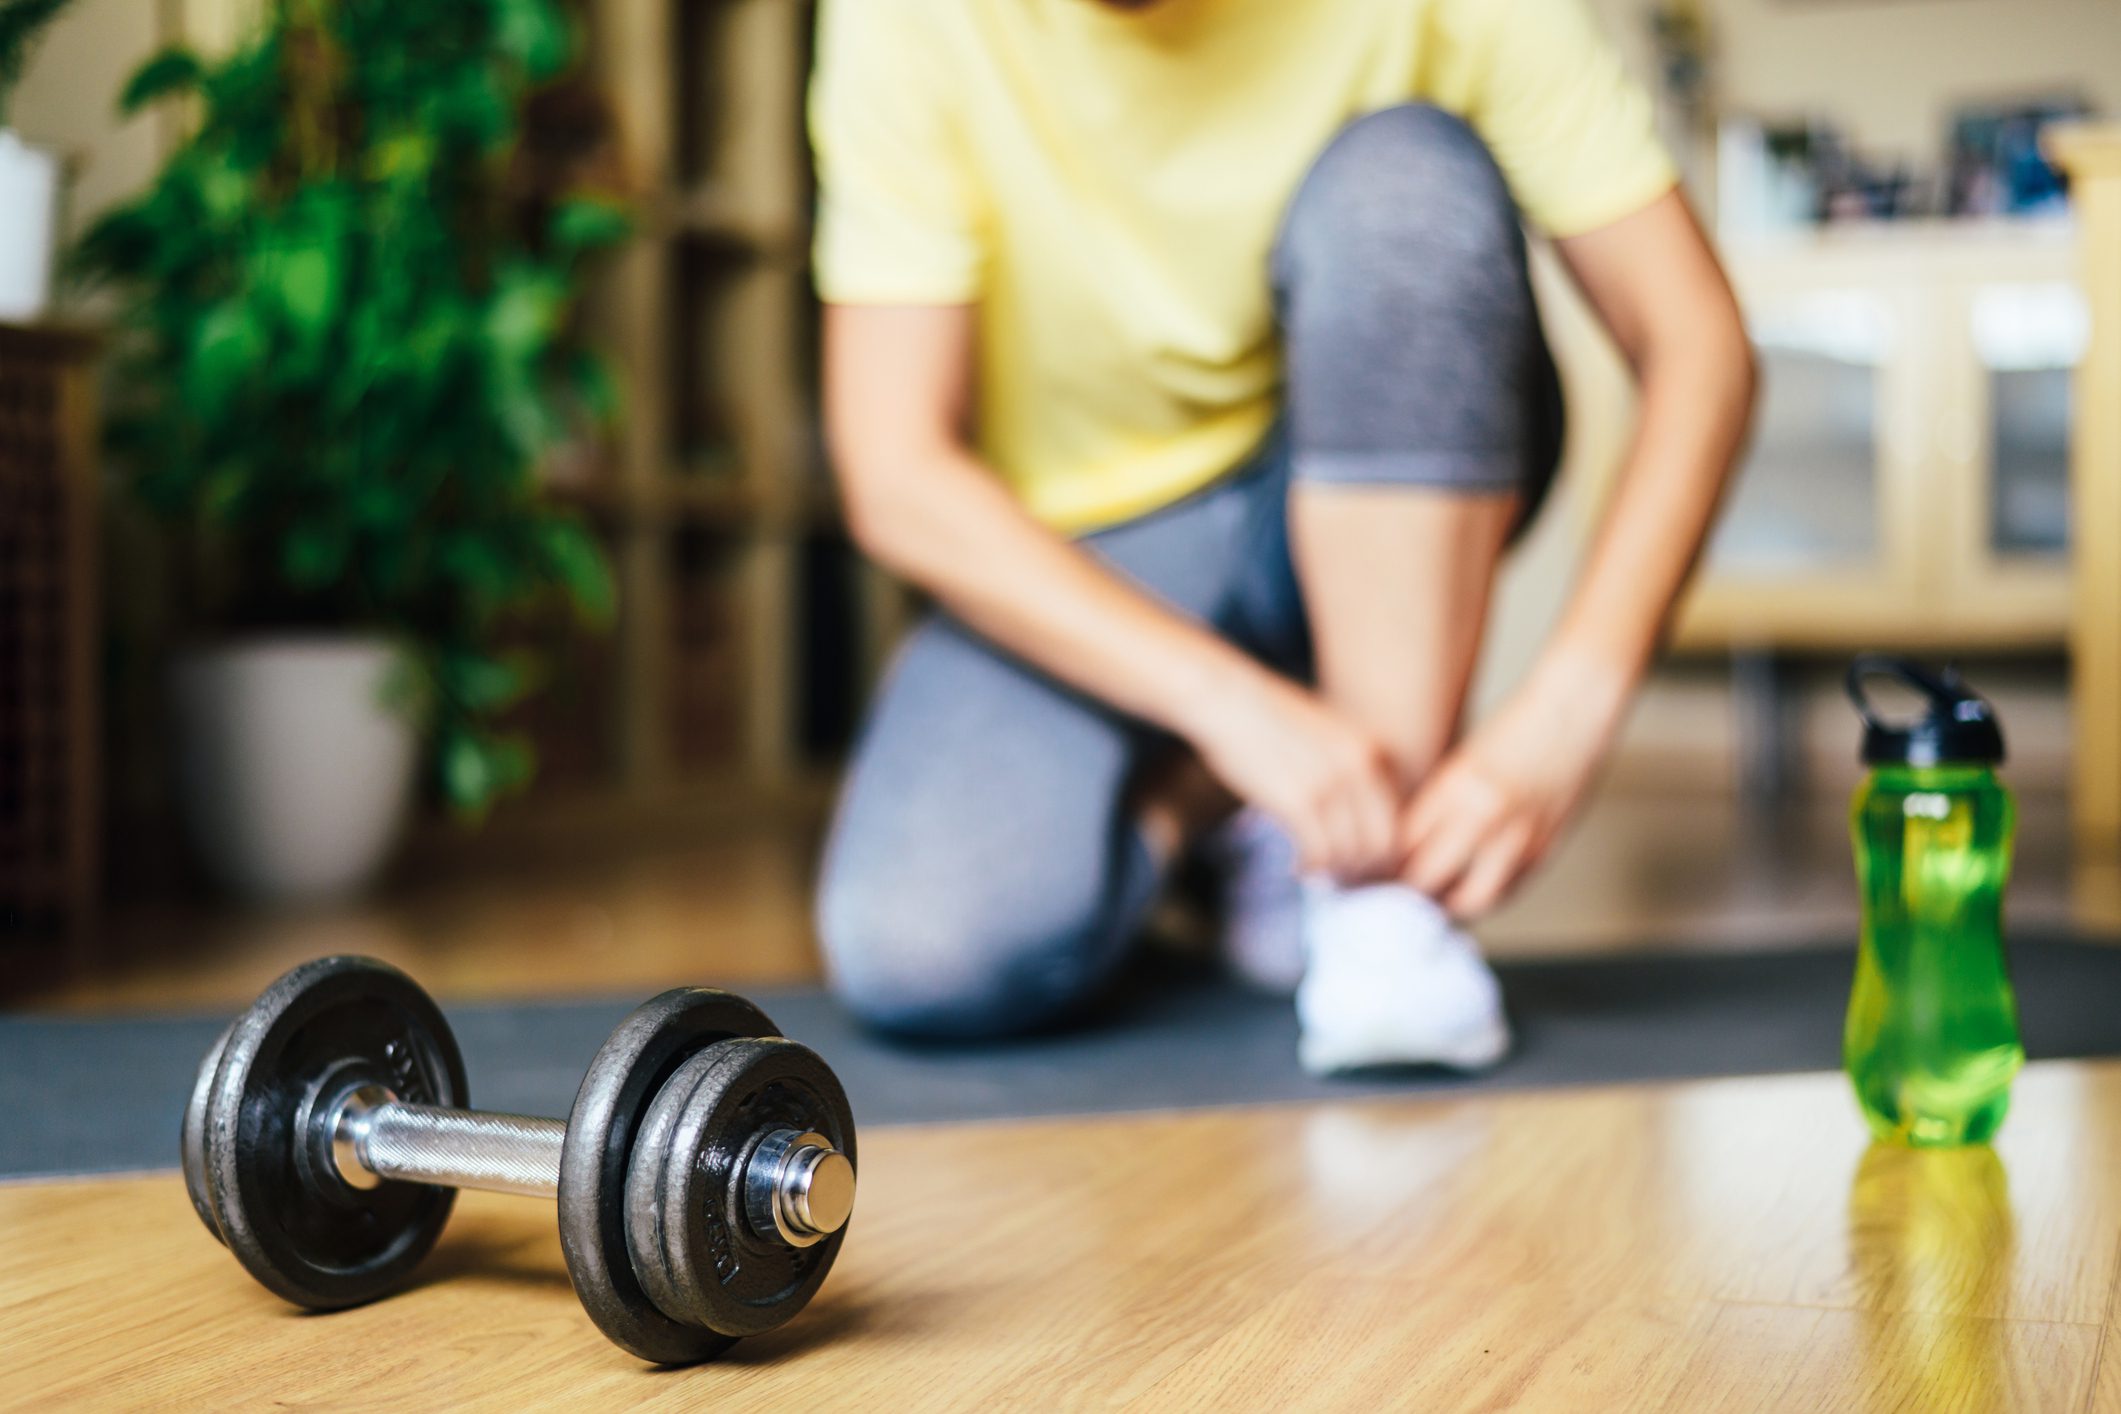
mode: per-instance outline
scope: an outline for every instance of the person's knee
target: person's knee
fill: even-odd
[[[1417,251],[1429,269],[1456,256],[1485,267],[1520,261],[1521,235],[1516,208],[1503,174],[1480,136],[1461,118],[1431,104],[1407,104],[1373,112],[1350,123],[1330,142],[1300,186],[1284,222],[1277,262],[1284,279],[1300,273],[1336,273],[1359,280],[1380,261],[1402,266]]]
[[[853,1014],[875,1029],[910,1037],[961,1039],[1005,1035],[1031,1029],[1057,1016],[1078,1002],[1091,969],[1091,941],[1079,927],[1060,937],[1052,929],[1033,931],[976,889],[910,889],[900,880],[828,873],[818,890],[817,923],[832,991]]]
[[[1364,208],[1403,209],[1412,212],[1459,207],[1490,217],[1515,213],[1507,183],[1486,144],[1466,120],[1432,104],[1413,103],[1375,111],[1349,123],[1331,140],[1318,159],[1298,199],[1344,213]]]
[[[1425,485],[1457,491],[1530,491],[1551,473],[1550,430],[1559,427],[1558,388],[1539,324],[1519,218],[1502,175],[1478,135],[1462,120],[1434,106],[1409,105],[1377,111],[1349,125],[1327,146],[1296,195],[1275,256],[1274,274],[1287,353],[1289,418],[1298,481]]]

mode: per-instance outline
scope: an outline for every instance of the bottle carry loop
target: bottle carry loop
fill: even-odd
[[[1940,674],[1907,659],[1883,654],[1860,654],[1850,663],[1845,682],[1846,692],[1864,722],[1862,760],[1867,765],[1900,764],[1922,767],[1950,763],[1998,764],[2005,758],[2004,743],[1992,704],[1963,683],[1955,667],[1947,666]],[[1911,722],[1892,722],[1880,716],[1865,689],[1865,680],[1878,677],[1892,678],[1927,698],[1927,713]]]

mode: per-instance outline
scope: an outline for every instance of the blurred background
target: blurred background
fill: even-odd
[[[0,971],[8,1003],[61,1008],[236,1002],[292,961],[327,951],[373,952],[453,995],[799,980],[816,974],[806,898],[817,834],[866,694],[917,603],[857,559],[837,521],[818,428],[804,95],[814,6],[799,0],[487,0],[417,8],[321,0],[0,0]],[[1859,647],[1954,659],[2001,707],[2022,814],[2011,915],[2023,926],[2115,929],[2121,906],[2121,132],[2121,4],[2097,0],[1591,0],[1612,39],[1658,99],[1664,130],[1741,293],[1766,373],[1757,437],[1674,637],[1601,790],[1546,871],[1482,931],[1493,954],[1850,945],[1857,915],[1844,815],[1858,765],[1840,671]],[[1511,563],[1478,692],[1489,703],[1522,671],[1562,598],[1615,471],[1632,410],[1620,361],[1546,259],[1542,303],[1570,393],[1571,439],[1560,493]]]

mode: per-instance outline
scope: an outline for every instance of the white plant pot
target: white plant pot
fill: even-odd
[[[420,735],[410,713],[388,700],[400,652],[384,639],[317,637],[245,640],[185,654],[176,665],[172,685],[180,806],[197,853],[217,881],[246,901],[276,904],[323,903],[355,893],[375,876],[403,829],[411,794]]]
[[[44,316],[49,306],[55,249],[60,181],[60,162],[54,154],[27,145],[11,130],[0,129],[0,278],[0,322],[30,323]]]

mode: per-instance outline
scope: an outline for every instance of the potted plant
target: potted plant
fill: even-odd
[[[60,164],[56,155],[28,144],[9,125],[8,107],[27,62],[30,48],[43,29],[72,0],[0,0],[0,213],[7,213],[0,221],[0,321],[28,322],[44,315],[49,299],[60,186]]]
[[[509,649],[517,620],[561,606],[593,623],[611,613],[612,587],[598,542],[540,489],[540,458],[612,406],[603,370],[569,335],[582,258],[625,232],[624,214],[607,193],[536,189],[553,168],[522,144],[526,111],[571,60],[572,32],[554,0],[456,0],[435,7],[388,0],[274,0],[254,38],[217,64],[174,49],[146,63],[121,100],[128,110],[181,93],[196,97],[197,125],[145,194],[95,224],[77,252],[81,271],[113,288],[120,308],[108,435],[129,490],[171,531],[178,592],[196,635],[171,675],[180,808],[209,871],[252,899],[310,899],[355,889],[381,864],[404,816],[418,758],[441,797],[470,817],[530,776],[531,749],[496,723],[537,681],[539,662]]]

